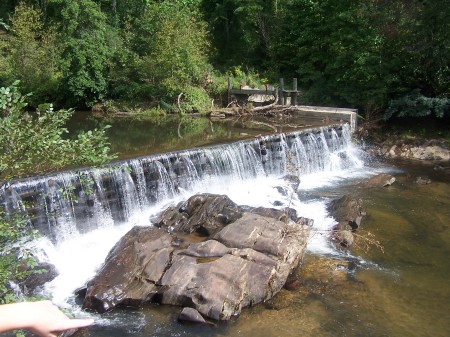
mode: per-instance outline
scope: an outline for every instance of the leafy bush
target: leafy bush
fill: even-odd
[[[63,80],[69,95],[66,95],[66,100],[71,104],[90,107],[96,102],[102,99],[107,92],[107,77],[108,63],[111,52],[108,42],[109,37],[107,33],[109,29],[106,16],[95,2],[91,0],[78,1],[72,0],[67,0],[62,2],[61,13],[62,20],[60,23],[60,43],[62,46],[62,52],[63,62],[62,66],[63,74]]]
[[[407,95],[398,99],[390,101],[389,106],[382,119],[387,120],[394,116],[399,117],[421,117],[431,115],[441,118],[450,113],[450,101],[448,98],[428,97],[421,94],[420,89],[416,89]]]
[[[140,80],[148,85],[148,93],[154,98],[159,98],[171,104],[175,104],[178,95],[182,92],[191,96],[193,100],[198,100],[193,96],[200,97],[198,93],[194,94],[190,87],[204,88],[206,84],[208,75],[211,71],[211,67],[208,62],[207,56],[208,42],[205,23],[200,20],[190,6],[186,6],[182,3],[165,1],[166,2],[148,4],[145,12],[140,19],[139,31],[140,58],[136,65]]]
[[[215,105],[221,106],[227,104],[228,86],[228,76],[217,73],[219,72],[215,72],[210,75],[206,86],[206,90],[210,98],[214,99]]]
[[[180,106],[183,112],[188,112],[186,113],[195,112],[199,112],[203,113],[210,110],[210,99],[206,91],[201,88],[189,86],[184,89],[183,96],[180,103]]]
[[[15,287],[21,288],[21,284],[29,275],[40,272],[35,268],[37,265],[37,260],[32,254],[32,250],[26,244],[30,242],[37,236],[37,231],[33,229],[29,223],[24,218],[17,214],[9,216],[0,210],[0,304],[10,303],[17,301],[19,295],[16,291]],[[28,268],[23,268],[25,266]]]
[[[259,73],[254,69],[248,68],[244,71],[241,66],[235,66],[226,72],[227,76],[232,78],[232,84],[233,88],[238,88],[241,86],[249,86],[253,88],[259,88],[264,85],[267,79],[262,79]]]
[[[106,163],[115,157],[109,154],[109,144],[105,134],[108,127],[81,132],[71,138],[64,137],[69,132],[64,127],[68,119],[72,116],[73,110],[55,110],[51,104],[44,104],[33,112],[26,111],[28,95],[22,95],[18,89],[19,82],[17,80],[11,87],[0,87],[0,188],[5,190],[8,180],[19,178],[31,174],[37,174],[57,169],[71,165],[93,165]],[[34,271],[36,262],[26,244],[35,238],[36,232],[21,214],[21,209],[8,212],[4,209],[0,209],[0,304],[16,300],[10,280],[18,284]]]

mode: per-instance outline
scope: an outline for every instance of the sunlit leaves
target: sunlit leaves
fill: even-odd
[[[69,0],[64,2],[61,12],[62,22],[59,22],[61,33],[60,37],[63,51],[63,66],[64,78],[68,90],[72,97],[72,103],[81,106],[91,106],[105,95],[107,90],[107,80],[108,58],[110,54],[107,38],[107,18],[98,5],[94,1],[88,0],[81,1]]]
[[[55,110],[51,104],[44,104],[33,112],[26,112],[23,108],[26,104],[25,97],[21,96],[16,87],[0,88],[0,106],[7,106],[3,109],[0,119],[0,182],[4,180],[21,177],[25,175],[41,173],[69,166],[80,165],[89,165],[104,164],[112,159],[109,153],[109,143],[106,136],[106,127],[73,136],[69,134],[65,126],[67,121],[73,115],[73,110]],[[16,103],[8,103],[11,96]]]

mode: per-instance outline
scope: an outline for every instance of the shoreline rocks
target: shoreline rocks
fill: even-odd
[[[399,158],[419,160],[449,162],[450,160],[450,150],[445,141],[433,139],[429,140],[419,140],[397,139],[389,139],[380,143],[376,143],[368,147],[367,152],[373,156],[379,156],[387,158]]]

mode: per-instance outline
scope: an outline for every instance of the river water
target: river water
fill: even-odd
[[[78,316],[93,316],[96,320],[96,325],[81,332],[81,336],[99,337],[156,336],[428,336],[450,336],[450,177],[435,170],[433,165],[407,162],[381,162],[368,158],[357,146],[351,146],[349,155],[352,159],[352,166],[331,171],[300,174],[301,182],[298,194],[283,197],[276,188],[282,184],[279,177],[270,175],[242,181],[237,184],[224,179],[217,179],[198,186],[196,190],[184,191],[175,199],[164,201],[135,214],[125,223],[119,226],[106,226],[85,234],[76,235],[56,245],[44,240],[40,243],[45,249],[49,258],[59,269],[61,275],[44,289],[57,304],[68,309]],[[289,203],[301,215],[315,219],[314,229],[303,264],[295,273],[301,285],[293,290],[282,290],[272,301],[243,310],[240,316],[225,323],[221,322],[204,326],[177,323],[178,307],[151,305],[137,309],[120,309],[101,315],[83,312],[72,293],[94,274],[115,242],[133,226],[147,224],[150,218],[172,203],[185,199],[196,192],[225,193],[238,204],[272,207],[275,201]],[[373,244],[365,251],[362,239],[359,246],[346,251],[338,250],[322,234],[336,223],[326,212],[326,203],[345,194],[363,199],[367,216],[363,221],[361,234],[366,236],[365,231],[372,232],[383,247],[384,253]],[[228,127],[212,126],[208,123],[201,125],[190,139],[195,141],[190,147],[212,139],[205,136],[221,129],[218,143],[233,133],[235,137],[254,136],[268,131],[264,129],[240,127],[239,131],[233,131]],[[398,179],[391,187],[370,189],[360,188],[358,183],[380,172],[388,172]],[[137,149],[133,156],[151,148],[139,141],[134,145],[127,141],[112,141],[115,151]],[[420,185],[413,182],[417,176],[429,177],[432,184]],[[172,137],[177,138],[175,148],[190,137],[185,134],[182,138],[172,133]]]
[[[83,336],[101,337],[112,336],[267,336],[450,336],[450,266],[449,259],[450,237],[449,225],[450,213],[450,182],[448,177],[439,176],[430,166],[415,164],[412,168],[410,163],[391,163],[386,166],[364,167],[365,174],[358,169],[331,176],[304,177],[305,186],[296,205],[297,209],[305,208],[302,214],[315,218],[315,222],[327,227],[333,220],[327,217],[324,205],[326,201],[347,193],[363,199],[367,215],[362,228],[373,233],[384,248],[384,253],[374,246],[367,251],[356,248],[349,251],[338,251],[323,241],[319,233],[312,239],[302,267],[296,272],[301,283],[300,288],[290,291],[283,289],[271,302],[243,310],[240,316],[229,322],[206,326],[179,324],[176,319],[181,308],[175,307],[150,305],[144,308],[131,310],[119,310],[96,317],[97,325],[84,332]],[[231,188],[226,191],[232,199],[250,204],[270,206],[264,198],[270,199],[274,192],[269,188],[254,189],[254,185],[269,186],[275,182],[268,178],[239,188],[234,194]],[[381,170],[393,173],[398,181],[388,188],[358,189],[353,184],[364,179],[368,171],[372,174]],[[432,183],[428,185],[413,184],[413,177],[426,175],[432,179]],[[356,265],[354,271],[346,268],[350,260]],[[97,238],[92,238],[92,246],[98,242]],[[93,256],[87,250],[86,255]]]

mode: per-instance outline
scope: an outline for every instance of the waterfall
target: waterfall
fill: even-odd
[[[74,304],[73,292],[93,276],[116,241],[135,225],[148,226],[156,216],[168,206],[188,198],[196,193],[226,194],[236,203],[241,205],[283,208],[288,206],[296,210],[298,215],[313,219],[315,232],[308,242],[308,251],[330,254],[337,253],[324,235],[317,234],[332,227],[336,222],[326,213],[326,199],[308,196],[308,191],[340,181],[345,177],[366,176],[367,172],[360,157],[359,149],[352,145],[350,127],[346,125],[316,128],[283,134],[275,134],[231,143],[143,157],[114,163],[106,167],[68,171],[10,182],[0,190],[0,205],[7,212],[27,211],[29,220],[43,235],[36,245],[40,250],[39,259],[54,264],[60,275],[45,287],[44,293],[60,306],[70,307],[73,312],[81,309]],[[294,190],[288,179],[282,178],[291,175],[300,177],[301,182],[298,190]]]
[[[359,158],[351,154],[351,136],[348,124],[334,127],[324,127],[283,134],[277,134],[233,143],[193,149],[150,156],[114,163],[105,168],[98,168],[70,171],[12,182],[0,192],[0,200],[5,210],[23,209],[27,204],[30,221],[46,236],[55,242],[60,241],[77,233],[83,233],[115,224],[127,222],[136,213],[175,197],[186,191],[203,191],[211,189],[212,184],[239,184],[247,180],[265,176],[278,177],[291,174],[299,175],[345,169],[360,165]]]

